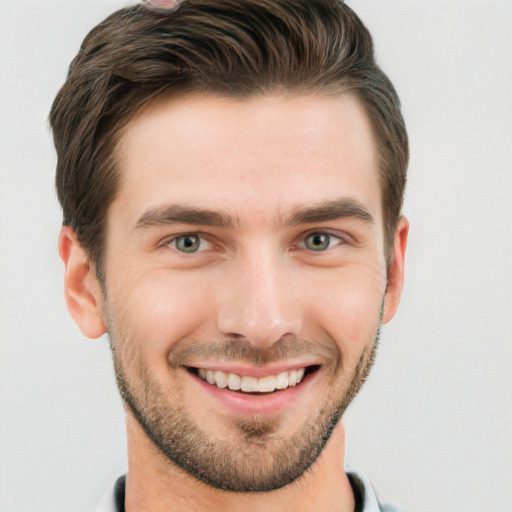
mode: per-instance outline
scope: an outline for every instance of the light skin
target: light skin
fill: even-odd
[[[355,501],[344,468],[344,429],[339,421],[325,447],[319,442],[334,424],[368,372],[380,322],[387,323],[395,314],[401,295],[408,224],[403,217],[398,224],[390,261],[386,261],[376,147],[370,124],[360,103],[350,95],[267,95],[245,99],[190,94],[154,100],[128,124],[118,149],[122,185],[108,212],[103,291],[92,264],[69,227],[63,227],[59,240],[59,251],[66,265],[65,294],[69,311],[85,335],[94,339],[109,331],[120,385],[125,392],[129,459],[126,495],[126,511],[298,510],[353,511]],[[293,371],[306,371],[301,383],[271,392],[244,393],[221,386],[222,378],[231,374],[272,385],[281,373],[294,380]],[[220,380],[212,385],[200,375],[213,370]],[[236,490],[266,490],[274,481],[283,485],[266,492],[232,492]],[[166,450],[186,453],[177,462]],[[200,481],[194,471],[207,464]],[[143,428],[136,412],[148,418]],[[289,467],[301,468],[294,477]],[[316,445],[320,455],[307,450]],[[157,439],[149,440],[149,430]]]

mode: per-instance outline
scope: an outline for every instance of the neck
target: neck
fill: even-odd
[[[164,457],[148,438],[136,420],[129,413],[127,417],[128,439],[128,468],[125,503],[126,512],[218,512],[228,510],[243,510],[247,512],[265,511],[272,512],[321,510],[325,512],[352,512],[354,508],[354,499],[350,483],[344,469],[345,434],[343,424],[339,423],[322,453],[312,467],[294,482],[278,490],[258,493],[237,493],[218,490],[195,479]]]

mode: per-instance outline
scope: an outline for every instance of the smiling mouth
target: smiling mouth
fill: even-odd
[[[300,369],[282,372],[277,375],[270,375],[261,377],[245,376],[219,370],[215,370],[200,368],[189,368],[190,371],[204,381],[219,388],[242,393],[255,394],[267,394],[297,386],[304,380],[306,376],[318,370],[319,366],[309,366]]]

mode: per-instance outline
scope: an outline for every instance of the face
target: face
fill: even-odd
[[[127,407],[163,455],[205,483],[232,491],[260,491],[282,487],[300,476],[318,457],[338,420],[364,380],[372,363],[381,319],[388,320],[394,311],[384,254],[382,210],[375,145],[368,120],[358,102],[352,96],[268,96],[239,100],[199,94],[155,100],[128,124],[119,148],[122,185],[109,211],[105,255],[105,279],[102,311],[110,335],[118,384]]]

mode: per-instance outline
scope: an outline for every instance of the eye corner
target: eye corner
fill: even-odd
[[[189,256],[210,253],[220,253],[224,252],[224,245],[214,236],[200,232],[181,232],[165,237],[157,244],[159,248],[169,250],[179,256]]]

